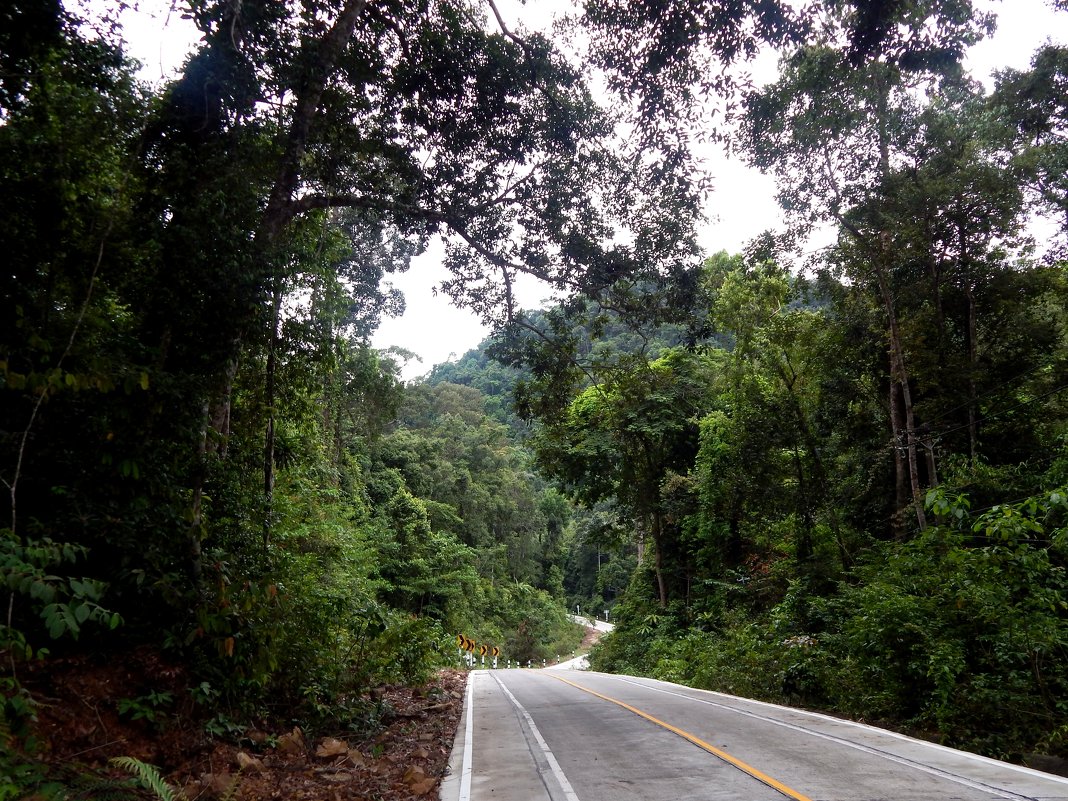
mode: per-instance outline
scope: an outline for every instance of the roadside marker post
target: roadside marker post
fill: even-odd
[[[461,663],[466,665],[469,670],[474,666],[475,661],[473,652],[476,644],[472,639],[462,634],[457,634],[457,643],[460,648]]]

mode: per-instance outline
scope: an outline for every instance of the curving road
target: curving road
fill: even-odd
[[[587,617],[569,613],[568,617],[574,622],[589,628],[593,628],[603,633],[611,632],[615,629],[615,624],[595,618]]]
[[[444,801],[683,801],[687,799],[747,801],[958,801],[1068,801],[1068,780],[947,748],[871,727],[822,715],[641,678],[548,669],[476,671],[470,675],[463,716],[440,798]]]
[[[614,630],[615,625],[605,621],[580,616],[570,613],[569,618],[574,622],[584,626],[588,629],[593,629],[602,633],[607,633]],[[586,654],[553,665],[553,669],[578,670],[587,671],[590,665]]]

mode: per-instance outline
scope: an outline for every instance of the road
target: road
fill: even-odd
[[[616,626],[608,622],[581,616],[570,614],[569,617],[572,621],[588,628],[592,628],[602,633],[612,632]],[[576,670],[586,671],[590,665],[586,654],[561,662],[553,666],[555,669]]]
[[[615,629],[615,624],[590,617],[573,614],[569,614],[569,618],[574,622],[589,628],[593,628],[603,633],[611,632]]]
[[[470,676],[463,716],[440,798],[444,801],[679,801],[688,799],[746,801],[952,801],[1068,801],[1068,780],[830,717],[642,678],[550,669],[475,671]]]

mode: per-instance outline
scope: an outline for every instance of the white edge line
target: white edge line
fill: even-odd
[[[886,735],[892,738],[952,754],[993,766],[1021,773],[1033,778],[1044,779],[1068,785],[1068,778],[1003,761],[913,737],[889,730],[847,719],[811,711],[708,690],[686,687],[657,679],[638,677],[653,682],[712,696],[789,712]],[[629,680],[612,674],[601,674],[623,681]],[[635,681],[629,683],[647,686]]]
[[[620,681],[654,691],[712,706],[822,739],[828,740],[865,753],[930,774],[951,782],[1013,801],[1030,801],[1031,797],[1019,793],[965,777],[944,769],[926,765],[920,762],[833,735],[813,730],[790,722],[778,720],[724,704],[692,697],[685,694],[647,685],[637,681],[616,677]],[[885,730],[866,726],[881,733]],[[802,711],[784,707],[780,708],[792,711]],[[915,742],[926,744],[923,740]]]
[[[466,707],[466,719],[464,739],[464,748],[458,798],[458,801],[470,801],[471,791],[472,769],[473,719],[473,711],[474,701],[473,684],[475,672],[471,672],[468,678],[465,701]]]
[[[568,801],[579,801],[579,800],[553,753],[548,746],[530,715],[503,683],[497,675],[491,674],[497,683],[512,703],[523,716],[546,759],[565,796]]]

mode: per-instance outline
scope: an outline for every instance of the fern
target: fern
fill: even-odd
[[[234,801],[242,783],[244,778],[241,770],[239,770],[220,801]]]
[[[185,801],[184,795],[178,790],[166,783],[157,768],[132,757],[123,756],[110,759],[109,763],[130,773],[139,781],[144,788],[150,791],[161,801]]]
[[[122,779],[107,778],[88,774],[78,773],[72,783],[73,799],[92,799],[92,801],[131,801],[139,797],[141,785],[132,778]]]

